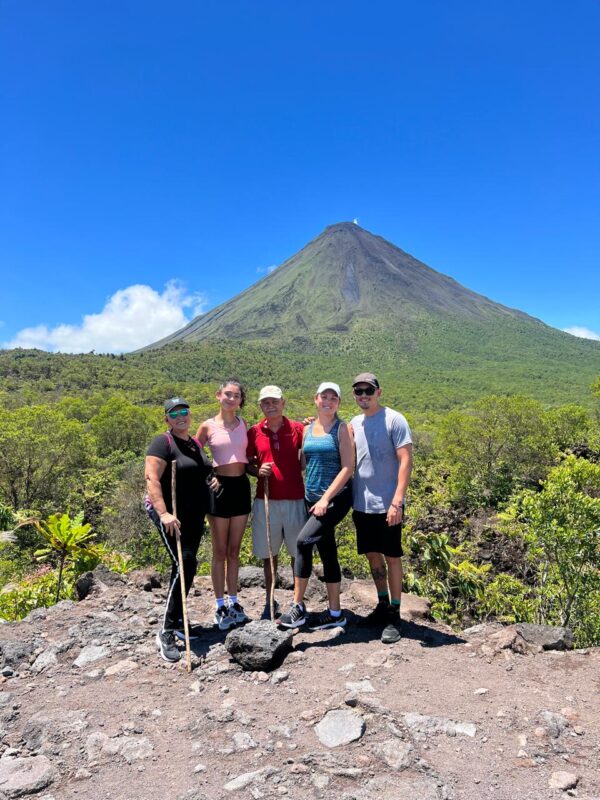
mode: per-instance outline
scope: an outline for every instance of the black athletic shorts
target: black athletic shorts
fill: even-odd
[[[251,509],[251,495],[250,484],[247,474],[239,476],[228,476],[216,475],[222,489],[218,493],[210,492],[210,507],[208,513],[214,516],[225,518],[247,515]]]
[[[388,526],[385,513],[379,514],[366,513],[354,510],[352,514],[357,536],[357,553],[362,554],[371,552],[378,553],[391,557],[399,557],[403,555],[401,536],[402,532],[402,523],[392,526]]]

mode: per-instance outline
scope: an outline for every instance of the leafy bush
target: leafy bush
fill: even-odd
[[[522,537],[528,545],[528,557],[535,566],[537,599],[536,616],[539,622],[549,624],[572,625],[579,644],[599,644],[600,638],[588,639],[600,633],[600,624],[590,624],[590,617],[600,604],[600,465],[570,456],[562,464],[551,471],[539,492],[525,490],[517,494],[501,518]]]
[[[25,617],[35,608],[52,606],[60,599],[72,599],[74,595],[74,584],[75,576],[72,568],[68,567],[64,570],[59,583],[59,572],[48,565],[44,565],[27,577],[16,583],[7,584],[0,592],[0,617],[8,621],[16,621]]]

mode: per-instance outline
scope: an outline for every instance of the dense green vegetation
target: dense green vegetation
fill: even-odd
[[[559,380],[540,380],[541,392],[524,392],[526,380],[513,371],[510,384],[503,380],[501,363],[481,391],[477,378],[485,369],[465,355],[443,379],[441,364],[433,362],[430,373],[409,369],[409,356],[391,365],[391,353],[382,352],[380,373],[387,403],[406,412],[415,434],[416,463],[405,533],[406,589],[431,596],[437,616],[458,625],[480,619],[523,620],[572,625],[578,644],[600,644],[600,378],[592,388],[565,391]],[[192,403],[195,422],[215,413],[216,379],[231,371],[249,380],[250,398],[244,414],[249,423],[257,420],[256,394],[261,384],[275,380],[288,388],[288,415],[301,419],[311,408],[311,395],[319,377],[337,377],[348,390],[351,375],[365,366],[352,349],[351,336],[343,346],[333,336],[328,345],[310,340],[290,351],[266,345],[239,345],[228,354],[212,345],[177,344],[165,349],[125,357],[52,355],[35,351],[0,352],[2,426],[0,434],[0,542],[0,616],[17,620],[38,605],[50,605],[58,597],[71,597],[77,575],[102,561],[121,571],[150,564],[167,566],[158,538],[141,509],[143,455],[150,437],[163,429],[161,403],[165,396],[182,393]],[[355,554],[351,521],[346,520],[339,530],[340,550],[346,573],[367,576],[367,562]],[[341,414],[347,419],[355,412],[351,399],[344,397]],[[251,561],[250,538],[246,537],[243,554]],[[201,553],[206,561],[210,545],[208,537]]]

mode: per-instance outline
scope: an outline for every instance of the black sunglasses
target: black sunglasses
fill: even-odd
[[[374,395],[376,390],[374,386],[370,386],[365,388],[353,388],[354,396],[360,396],[365,395],[370,396]]]

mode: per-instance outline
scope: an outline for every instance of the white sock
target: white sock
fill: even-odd
[[[341,610],[332,610],[330,607],[329,612],[330,614],[333,618],[337,618],[341,616]]]
[[[224,599],[223,597],[219,597],[217,598],[216,599],[216,604],[217,610],[225,605]]]
[[[231,605],[236,604],[238,601],[237,595],[229,595],[229,600]]]

